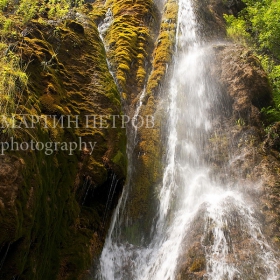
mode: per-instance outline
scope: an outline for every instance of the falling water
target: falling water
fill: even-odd
[[[98,28],[100,35],[102,39],[103,40],[105,39],[103,38],[105,35],[107,31],[110,27],[113,21],[113,14],[110,8],[108,8],[107,12],[106,12],[104,20],[99,24]],[[106,49],[106,46],[105,47]]]
[[[209,74],[213,60],[211,43],[206,44],[199,38],[197,30],[198,26],[191,0],[179,0],[179,7],[177,38],[177,50],[173,75],[165,97],[168,105],[166,109],[168,118],[167,131],[167,149],[166,162],[162,182],[157,188],[158,200],[158,213],[155,219],[156,226],[153,230],[153,237],[147,246],[136,246],[120,239],[121,226],[119,222],[124,214],[123,206],[127,198],[127,194],[125,189],[115,212],[109,233],[100,260],[100,270],[97,279],[116,280],[166,280],[177,279],[179,268],[187,252],[194,234],[193,230],[195,222],[201,222],[203,230],[199,239],[204,251],[204,256],[206,260],[205,279],[213,280],[258,279],[276,280],[280,278],[275,254],[263,235],[260,223],[253,203],[240,190],[247,186],[241,186],[229,179],[225,181],[219,180],[219,174],[213,174],[211,166],[205,158],[206,143],[214,129],[213,121],[219,107],[220,99],[219,88]],[[246,244],[242,250],[238,242]]]

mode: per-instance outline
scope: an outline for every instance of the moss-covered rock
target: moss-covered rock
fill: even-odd
[[[173,0],[170,0],[165,3],[161,25],[159,33],[153,54],[152,69],[151,73],[149,76],[147,87],[147,95],[155,94],[158,89],[160,84],[163,83],[167,70],[168,66],[171,62],[173,53],[175,46],[177,23],[176,25],[177,20],[178,6],[177,2]]]
[[[140,0],[134,1],[120,0],[116,1],[107,1],[106,8],[111,9],[113,20],[104,37],[108,50],[107,54],[109,62],[116,78],[118,85],[124,99],[129,98],[130,101],[137,97],[136,93],[142,90],[146,78],[149,60],[149,54],[151,51],[153,46],[152,41],[152,33],[153,23],[157,17],[156,8],[152,0],[146,1]]]
[[[1,170],[2,184],[0,188],[0,206],[1,210],[0,223],[1,230],[0,239],[1,279],[41,279],[43,274],[44,279],[83,279],[93,260],[101,251],[112,211],[126,175],[126,141],[125,130],[121,128],[121,123],[117,119],[114,127],[103,128],[98,121],[95,126],[93,119],[86,120],[89,115],[122,115],[120,95],[108,68],[104,48],[99,36],[96,24],[89,18],[83,18],[83,22],[77,19],[49,23],[38,21],[31,21],[26,27],[29,31],[13,51],[21,54],[23,63],[26,63],[29,80],[28,86],[19,104],[20,112],[37,116],[50,115],[57,121],[64,116],[79,116],[78,129],[74,124],[67,126],[67,117],[55,128],[52,118],[46,124],[38,124],[32,129],[15,130],[15,140],[20,142],[33,140],[45,143],[51,141],[67,142],[76,141],[81,137],[84,142],[97,142],[92,155],[86,150],[78,151],[71,155],[66,151],[56,151],[47,156],[43,151],[26,151],[10,152],[1,158]],[[108,209],[105,210],[113,178],[113,173],[116,178],[116,190]]]
[[[138,115],[144,119],[154,117],[154,125],[151,127],[145,125],[137,130],[136,140],[132,155],[135,172],[132,172],[130,186],[129,200],[127,198],[127,214],[129,218],[129,225],[124,229],[127,240],[134,244],[140,244],[143,240],[143,234],[145,241],[149,240],[153,220],[157,210],[157,188],[161,182],[162,169],[163,149],[162,129],[164,120],[164,115],[162,111],[158,106],[161,94],[159,85],[164,85],[166,76],[171,74],[168,70],[168,66],[171,62],[175,43],[176,23],[178,8],[177,4],[173,0],[167,2],[164,6],[160,25],[155,39],[154,50],[150,55],[151,59],[151,65],[150,69],[147,73],[146,85],[142,96],[143,102]],[[132,103],[137,103],[134,99]]]

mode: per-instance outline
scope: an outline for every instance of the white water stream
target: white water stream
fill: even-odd
[[[218,93],[219,89],[208,74],[212,62],[211,53],[211,46],[204,44],[198,36],[196,19],[191,0],[180,0],[177,36],[177,51],[173,76],[165,97],[168,105],[166,113],[168,117],[167,132],[167,147],[166,164],[162,181],[157,190],[158,198],[158,213],[154,220],[155,226],[152,239],[147,246],[134,245],[123,241],[120,237],[124,224],[118,221],[126,219],[122,205],[126,204],[128,186],[126,186],[114,215],[110,230],[101,256],[98,279],[111,280],[168,280],[177,279],[180,262],[187,250],[193,244],[188,244],[195,221],[199,220],[203,222],[203,231],[199,240],[203,244],[206,267],[203,279],[216,280],[256,279],[276,280],[280,278],[277,266],[278,262],[272,249],[268,244],[262,233],[261,225],[257,218],[253,203],[245,199],[245,195],[240,191],[243,187],[232,182],[219,183],[211,174],[211,166],[204,159],[205,144],[213,127],[212,123],[215,103],[219,102]],[[242,254],[236,248],[241,244],[234,244],[235,231],[242,235],[239,240],[246,240],[247,247]],[[208,237],[208,243],[204,242]]]

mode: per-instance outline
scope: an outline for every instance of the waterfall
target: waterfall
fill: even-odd
[[[167,280],[178,279],[180,267],[184,264],[184,259],[192,245],[193,240],[198,240],[202,248],[205,261],[204,279],[214,280],[259,279],[276,280],[280,278],[276,256],[262,232],[262,226],[259,220],[254,203],[243,191],[247,188],[239,182],[226,177],[225,181],[220,179],[220,175],[228,173],[226,168],[215,173],[205,156],[207,148],[206,144],[210,136],[216,133],[213,123],[221,101],[220,89],[211,76],[211,66],[213,62],[213,52],[211,44],[204,42],[199,35],[193,1],[189,0],[179,0],[179,7],[176,50],[173,74],[168,87],[163,97],[167,103],[166,113],[168,120],[166,127],[167,136],[165,165],[162,181],[157,188],[158,202],[158,213],[154,220],[155,226],[152,230],[152,238],[146,246],[130,244],[119,237],[125,224],[120,222],[126,219],[124,210],[131,179],[131,170],[129,170],[128,181],[114,215],[100,260],[99,273],[96,279],[113,280]],[[202,227],[201,234],[196,232],[196,228]],[[133,159],[129,158],[131,166]],[[186,278],[190,279],[203,279],[201,278]],[[229,159],[231,154],[229,150]]]

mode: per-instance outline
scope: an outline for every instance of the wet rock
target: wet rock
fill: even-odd
[[[217,54],[217,62],[220,67],[217,67],[216,71],[217,77],[220,77],[220,81],[233,103],[232,107],[234,116],[237,120],[242,118],[245,124],[249,123],[253,125],[261,126],[260,119],[260,109],[271,104],[272,100],[272,91],[266,74],[262,68],[258,59],[248,50],[241,46],[228,44],[223,46],[215,46],[215,50]]]
[[[183,280],[188,279],[197,280],[204,279],[203,276],[206,272],[206,263],[205,250],[204,248],[205,244],[203,244],[202,239],[205,226],[204,227],[203,209],[201,208],[193,219],[193,220],[190,226],[186,231],[186,235],[184,238],[181,249],[182,253],[178,261],[178,266],[177,271],[178,269],[176,280]]]
[[[254,218],[259,221],[265,237],[274,248],[280,248],[279,226],[280,206],[279,178],[280,174],[279,150],[279,122],[264,131],[260,109],[271,104],[272,100],[270,85],[268,79],[257,58],[248,50],[243,47],[232,44],[218,44],[213,46],[215,61],[214,66],[209,72],[212,77],[213,82],[217,83],[217,94],[224,105],[216,108],[213,118],[213,130],[210,134],[207,147],[204,152],[205,158],[212,168],[211,177],[218,184],[226,184],[234,190],[241,190],[248,202],[255,206]],[[232,205],[227,208],[231,211],[225,214],[224,222],[225,226],[221,228],[221,235],[227,240],[228,250],[224,263],[228,262],[241,269],[241,275],[251,280],[264,278],[266,274],[258,242],[264,238],[260,235],[253,238],[249,234],[250,230],[241,213],[239,207],[230,201],[223,201]],[[215,253],[209,253],[213,250],[216,221],[209,219],[206,223],[204,206],[201,206],[201,210],[196,218],[192,228],[188,230],[178,269],[178,279],[209,279],[206,271],[211,274],[212,266],[209,256]],[[254,255],[250,252],[260,252]],[[234,279],[239,279],[237,273]],[[254,273],[251,272],[254,265]]]
[[[199,24],[200,35],[206,40],[208,41],[216,40],[220,40],[226,38],[226,23],[224,19],[224,14],[230,14],[237,15],[239,11],[241,11],[246,5],[240,0],[227,0],[229,1],[221,0],[195,0],[194,3],[195,8]]]

